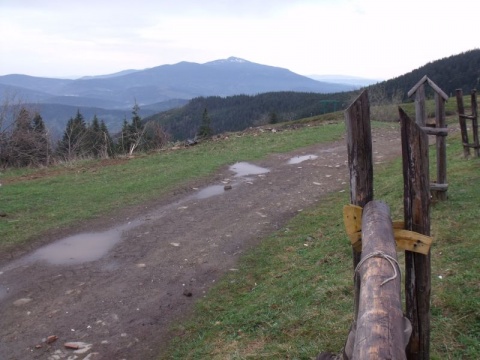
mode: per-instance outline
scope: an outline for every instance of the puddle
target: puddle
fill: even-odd
[[[318,158],[318,156],[316,155],[304,155],[302,156],[298,156],[291,158],[288,162],[288,164],[298,164],[308,160],[313,160]]]
[[[78,264],[97,260],[107,254],[121,239],[123,231],[135,226],[132,222],[116,228],[104,232],[92,233],[83,233],[68,237],[41,248],[37,250],[26,258],[27,262],[38,261],[45,261],[54,265],[65,265]]]
[[[257,175],[264,174],[270,172],[269,169],[258,166],[245,162],[237,162],[229,167],[229,170],[235,173],[234,177],[245,177],[245,178],[249,175]],[[204,199],[223,194],[228,190],[225,190],[225,185],[213,185],[205,188],[197,192],[194,196],[195,199]],[[230,186],[234,186],[239,183],[234,181],[229,184]]]
[[[0,300],[6,297],[8,293],[8,288],[7,288],[4,286],[0,285]]]
[[[204,199],[215,196],[223,194],[225,192],[224,185],[213,185],[205,188],[199,191],[195,196],[196,199]]]
[[[238,162],[230,166],[230,171],[236,172],[235,177],[244,177],[250,175],[255,175],[264,174],[270,172],[270,170],[269,169],[258,166],[245,162]]]

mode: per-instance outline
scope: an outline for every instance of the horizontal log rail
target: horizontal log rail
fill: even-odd
[[[403,316],[401,300],[401,273],[397,261],[396,248],[392,223],[388,206],[384,202],[372,201],[365,206],[362,218],[362,231],[363,245],[362,258],[355,271],[359,274],[361,282],[358,317],[353,349],[352,360],[373,359],[406,359],[405,349],[411,333],[411,327],[409,321]]]

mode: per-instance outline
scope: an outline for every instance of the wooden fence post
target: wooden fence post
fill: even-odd
[[[406,359],[405,349],[410,333],[410,326],[405,326],[409,322],[403,317],[401,298],[401,272],[397,262],[396,247],[389,207],[385,203],[377,201],[371,201],[364,208],[362,219],[362,236],[363,242],[362,259],[358,267],[361,280],[361,286],[358,318],[352,360],[375,359],[393,359],[397,360]]]
[[[476,89],[474,89],[471,94],[472,120],[472,126],[474,146],[474,153],[476,157],[480,157],[480,146],[478,130],[478,121],[477,104]]]
[[[350,198],[351,204],[362,207],[366,205],[369,201],[373,200],[373,170],[372,147],[370,116],[370,106],[369,102],[368,91],[364,90],[359,96],[350,106],[345,112],[345,119],[347,134],[347,143],[348,159],[350,178]],[[355,306],[355,319],[357,318],[358,308],[358,302],[360,286],[358,279],[355,276],[355,292],[354,296]],[[355,269],[361,258],[361,253],[353,250],[353,264]]]
[[[470,148],[474,148],[474,153],[476,157],[480,157],[480,146],[478,130],[478,117],[477,104],[476,89],[473,89],[471,93],[471,115],[466,115],[465,112],[463,100],[463,93],[462,89],[457,89],[456,92],[457,107],[461,132],[462,142],[463,147],[464,151],[464,157],[467,158],[470,156]],[[468,130],[466,122],[467,119],[472,120],[473,143],[469,143],[468,134]]]
[[[426,235],[430,235],[430,202],[429,177],[428,137],[406,114],[403,110],[399,108],[401,127],[403,165],[404,187],[404,211],[405,229],[417,232]],[[405,287],[406,309],[407,316],[412,325],[412,334],[407,349],[407,359],[412,360],[429,360],[430,330],[430,310],[431,274],[430,254],[424,255],[405,251]]]
[[[419,126],[423,127],[426,126],[427,113],[426,112],[425,91],[425,87],[423,83],[422,84],[418,86],[417,90],[415,93],[415,104],[416,122]]]
[[[436,138],[436,152],[437,168],[436,166],[437,174],[437,184],[442,185],[447,185],[447,164],[446,160],[447,156],[446,151],[446,137],[437,135]],[[437,91],[435,94],[435,103],[436,125],[436,129],[446,129],[445,108],[445,101]],[[441,189],[443,190],[433,191],[433,192],[438,200],[447,200],[447,194],[446,189]],[[431,185],[430,190],[435,190],[433,189]]]
[[[464,106],[463,97],[463,90],[461,89],[457,89],[456,92],[457,108],[459,119],[459,123],[461,131],[461,135],[464,153],[464,157],[467,158],[470,156],[470,148],[468,145],[468,136]]]

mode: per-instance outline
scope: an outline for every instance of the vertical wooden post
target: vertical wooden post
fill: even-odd
[[[447,168],[446,157],[447,159],[446,150],[446,136],[436,136],[436,152],[437,168],[436,166],[437,174],[437,183],[443,185],[447,184]],[[445,100],[436,91],[435,96],[435,103],[436,125],[437,129],[441,129],[446,128],[445,111]],[[447,192],[445,188],[441,190],[435,191],[436,198],[439,200],[447,200]]]
[[[471,94],[472,118],[473,142],[474,140],[474,153],[476,157],[480,157],[480,147],[478,129],[478,121],[477,104],[476,89],[474,89]]]
[[[361,279],[361,287],[356,336],[352,359],[356,360],[371,359],[392,359],[399,360],[406,359],[405,348],[408,342],[408,335],[405,331],[405,320],[403,316],[401,298],[401,273],[397,263],[396,245],[388,206],[383,202],[371,201],[364,208],[362,219],[362,236],[363,242],[362,261],[358,269]]]
[[[405,228],[430,236],[430,202],[429,177],[428,137],[405,113],[400,107],[399,109],[401,124],[404,188],[404,208]],[[412,360],[429,360],[430,342],[430,311],[431,273],[430,254],[424,255],[405,251],[405,291],[407,316],[412,325],[412,334],[407,349],[407,359]]]
[[[464,106],[463,97],[463,90],[461,89],[457,89],[456,92],[457,108],[459,119],[459,123],[461,131],[461,135],[464,153],[464,157],[467,158],[470,156],[470,149],[468,145],[468,135],[466,121]]]
[[[347,134],[347,141],[348,159],[350,178],[350,200],[352,204],[363,207],[373,199],[373,170],[372,147],[369,97],[366,89],[359,96],[350,106],[345,112],[345,119]],[[355,320],[358,312],[358,301],[360,285],[356,276],[355,279]],[[360,260],[361,254],[353,250],[353,264],[355,269]]]
[[[425,91],[425,87],[423,83],[416,89],[415,96],[415,104],[416,122],[419,126],[423,127],[426,126],[426,122],[427,116],[426,112]]]

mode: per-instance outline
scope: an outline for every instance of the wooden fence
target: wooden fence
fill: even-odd
[[[470,148],[473,148],[475,157],[480,157],[480,149],[478,129],[478,121],[477,104],[476,89],[471,91],[471,115],[466,115],[465,112],[463,100],[463,93],[462,89],[457,89],[456,92],[457,106],[459,118],[459,122],[461,130],[461,134],[464,152],[464,155],[467,159],[470,155]],[[473,143],[469,143],[468,129],[466,120],[471,120],[472,124]]]
[[[368,92],[364,91],[345,112],[349,169],[350,173],[350,195],[351,205],[345,206],[344,215],[346,229],[352,244],[355,274],[354,319],[343,352],[343,359],[410,359],[421,360],[429,359],[430,329],[430,243],[430,194],[428,140],[426,133],[399,108],[401,128],[404,187],[404,221],[391,223],[389,208],[384,203],[373,200],[373,173],[372,146]],[[401,273],[397,261],[396,250],[405,250],[405,290],[406,316],[403,315],[401,299],[400,281]],[[318,359],[327,359],[329,355],[325,353],[319,355]]]
[[[448,134],[448,130],[446,126],[445,113],[445,103],[449,97],[433,81],[425,76],[408,92],[408,97],[415,96],[416,124],[421,127],[425,133],[436,137],[436,162],[437,177],[436,181],[430,184],[431,195],[438,200],[446,200],[448,187],[447,180],[446,142],[446,137]],[[425,84],[428,84],[433,90],[435,94],[435,128],[427,127],[426,122],[427,118],[425,100]]]

